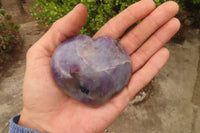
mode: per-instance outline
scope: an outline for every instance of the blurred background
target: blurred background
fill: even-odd
[[[133,98],[127,107],[117,120],[107,129],[106,128],[105,133],[191,133],[200,133],[200,0],[175,0],[180,6],[180,10],[176,17],[181,21],[181,30],[165,45],[170,51],[171,55],[169,60],[165,66],[157,76],[142,90]],[[49,28],[55,21],[66,14],[71,10],[80,2],[86,4],[88,11],[88,18],[86,24],[80,32],[80,34],[85,34],[92,36],[106,22],[120,12],[139,0],[8,0],[0,0],[0,119],[0,132],[4,133],[8,132],[8,122],[11,117],[17,114],[19,114],[22,108],[22,87],[26,61],[26,52]],[[169,0],[154,0],[157,6]],[[136,26],[139,22],[131,26],[127,31]]]

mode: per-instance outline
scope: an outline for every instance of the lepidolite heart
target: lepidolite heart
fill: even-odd
[[[128,54],[119,42],[109,37],[105,36],[99,37],[98,39],[94,40],[88,36],[84,35],[79,35],[68,39],[59,45],[52,56],[52,60],[51,65],[53,76],[57,84],[66,94],[79,101],[85,104],[95,107],[102,105],[123,89],[128,82],[131,76],[132,68],[130,58]]]

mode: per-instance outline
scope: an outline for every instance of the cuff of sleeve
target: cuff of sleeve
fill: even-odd
[[[9,122],[10,124],[10,133],[40,133],[38,132],[28,128],[23,127],[18,125],[18,120],[19,122],[20,115],[15,115],[17,116],[12,117]]]

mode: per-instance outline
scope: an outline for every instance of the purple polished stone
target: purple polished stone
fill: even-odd
[[[131,61],[129,55],[119,42],[109,37],[105,36],[100,37],[95,40],[91,39],[89,36],[83,35],[79,35],[74,37],[70,38],[59,45],[52,56],[52,60],[51,65],[53,76],[57,84],[66,94],[79,101],[90,106],[97,107],[103,104],[109,100],[115,95],[119,93],[127,84],[131,76],[132,70]]]

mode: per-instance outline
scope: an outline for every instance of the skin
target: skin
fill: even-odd
[[[169,56],[169,51],[165,48],[163,46],[178,30],[180,26],[180,21],[173,17],[178,13],[178,5],[174,2],[166,2],[156,9],[153,0],[141,0],[141,1],[132,5],[106,23],[94,36],[93,38],[97,38],[104,35],[117,39],[122,36],[126,29],[136,22],[142,20],[139,24],[127,33],[121,38],[120,42],[126,49],[129,52],[133,66],[133,73],[129,83],[123,90],[123,91],[104,105],[97,108],[92,108],[82,104],[74,100],[61,91],[61,90],[56,84],[52,76],[50,67],[51,57],[55,49],[61,42],[70,37],[78,34],[81,28],[86,21],[87,13],[86,7],[82,4],[77,5],[72,11],[62,18],[55,22],[46,34],[31,47],[27,53],[27,61],[26,70],[23,87],[23,100],[24,104],[20,119],[18,124],[24,127],[30,128],[40,132],[48,133],[57,133],[55,132],[64,133],[68,132],[79,133],[91,133],[102,132],[111,125],[114,120],[121,114],[129,102],[136,94],[140,90],[151,81],[153,77],[157,74],[167,61]]]

